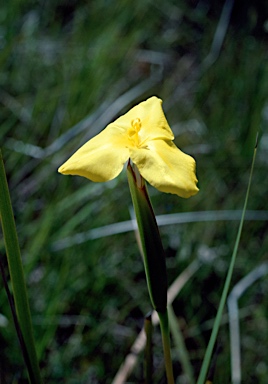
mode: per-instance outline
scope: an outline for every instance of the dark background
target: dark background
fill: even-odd
[[[144,315],[151,309],[147,291],[143,267],[133,232],[114,234],[114,223],[130,220],[131,201],[125,172],[111,182],[97,185],[83,178],[58,175],[57,169],[78,147],[135,104],[153,95],[162,98],[164,111],[175,134],[177,146],[196,159],[200,193],[187,201],[149,188],[156,215],[189,212],[190,222],[160,227],[167,256],[168,279],[170,283],[194,260],[201,259],[201,266],[184,287],[173,305],[197,378],[218,305],[234,245],[239,222],[237,211],[243,207],[257,131],[260,139],[248,206],[251,213],[245,223],[231,287],[267,259],[267,211],[268,85],[267,50],[268,6],[266,1],[233,1],[220,2],[198,1],[99,0],[91,1],[12,1],[1,2],[0,20],[0,136],[24,264],[37,346],[44,383],[111,383],[143,324]],[[239,300],[243,383],[266,383],[268,372],[267,345],[267,278],[262,278],[252,285]],[[0,383],[23,383],[26,373],[13,326],[5,290],[0,289]],[[215,383],[230,383],[230,354],[228,320],[225,316],[219,335],[220,352],[216,362]],[[155,383],[165,383],[160,333],[157,327],[154,333],[155,353]],[[142,382],[142,356],[128,382]],[[173,354],[175,374],[179,381],[184,379],[177,352],[174,347]],[[0,239],[1,258],[5,261],[4,242]],[[217,220],[223,209],[229,211],[224,220]],[[109,224],[109,233],[105,235],[99,228]],[[204,211],[201,222],[196,219],[198,211]],[[206,211],[214,211],[208,219]]]

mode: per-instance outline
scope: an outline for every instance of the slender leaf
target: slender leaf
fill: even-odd
[[[10,275],[11,279],[16,311],[19,325],[26,348],[24,355],[24,359],[28,370],[28,375],[31,383],[37,384],[41,382],[41,378],[37,358],[33,335],[32,323],[31,319],[28,299],[27,295],[19,245],[14,218],[5,171],[1,150],[0,153],[0,210],[1,220]]]
[[[256,144],[253,156],[251,168],[248,185],[245,198],[244,205],[236,239],[230,263],[222,294],[221,297],[219,306],[213,327],[210,339],[208,344],[203,362],[197,384],[202,384],[205,382],[207,374],[213,351],[218,333],[221,322],[222,316],[228,293],[230,285],[235,263],[239,244],[241,236],[247,205],[252,178],[257,149],[257,142]]]

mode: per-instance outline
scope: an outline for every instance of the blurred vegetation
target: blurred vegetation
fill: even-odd
[[[161,227],[167,258],[168,275],[170,283],[195,259],[200,258],[202,265],[174,302],[174,309],[183,333],[196,377],[200,367],[223,285],[238,226],[231,211],[227,220],[215,221],[222,210],[238,210],[242,208],[257,131],[261,131],[259,147],[248,209],[258,211],[253,219],[245,222],[233,281],[233,285],[267,259],[268,226],[261,216],[267,208],[268,86],[267,48],[268,7],[266,2],[236,1],[232,9],[232,1],[225,1],[232,11],[230,19],[222,19],[222,5],[205,1],[169,0],[165,2],[145,0],[129,1],[23,1],[15,0],[0,3],[0,135],[28,286],[37,346],[45,383],[110,383],[142,326],[145,314],[151,309],[146,286],[143,267],[133,231],[106,236],[96,230],[93,237],[84,242],[80,234],[106,225],[129,220],[131,204],[125,172],[109,183],[95,184],[78,177],[64,177],[57,173],[57,167],[83,143],[132,106],[154,94],[163,99],[166,116],[176,136],[176,145],[196,158],[200,192],[188,201],[150,189],[156,215],[215,210],[214,220],[186,223]],[[268,374],[267,342],[268,286],[267,279],[263,278],[250,287],[240,300],[241,316],[243,383],[266,383]],[[0,383],[25,382],[25,372],[5,292],[0,290]],[[219,335],[220,352],[217,359],[215,383],[230,383],[229,326],[224,322]],[[164,369],[159,330],[154,331],[155,354],[155,382],[164,383]],[[128,382],[142,382],[142,357]],[[174,350],[174,365],[176,378],[183,380],[181,367]],[[215,38],[218,25],[226,27],[223,44]],[[4,260],[4,243],[0,239],[0,256]]]

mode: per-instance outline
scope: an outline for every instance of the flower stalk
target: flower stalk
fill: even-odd
[[[129,185],[137,222],[143,254],[143,258],[149,294],[154,309],[158,312],[162,337],[166,370],[168,384],[174,384],[173,370],[170,349],[170,339],[168,318],[167,305],[167,277],[165,261],[165,255],[161,239],[152,206],[149,197],[145,182],[135,165],[131,165],[129,160],[127,170]]]
[[[160,326],[162,337],[162,342],[163,346],[165,363],[167,379],[168,384],[173,384],[174,382],[173,369],[171,356],[170,337],[169,325],[168,312],[166,308],[166,311],[162,313],[158,312]]]
[[[158,228],[153,210],[144,180],[139,173],[136,167],[128,162],[127,171],[130,190],[138,227],[143,254],[143,258],[149,294],[154,309],[159,312],[164,312],[167,307],[167,278],[165,260],[165,256]]]

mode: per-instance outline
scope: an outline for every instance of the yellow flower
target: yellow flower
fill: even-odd
[[[129,158],[136,165],[142,177],[157,189],[163,192],[172,193],[187,198],[197,193],[198,189],[196,185],[197,181],[195,173],[195,160],[178,149],[173,142],[174,136],[167,122],[162,109],[162,101],[156,97],[152,97],[139,104],[110,124],[99,134],[90,140],[79,149],[59,168],[59,172],[63,174],[79,175],[87,178],[95,182],[102,182],[111,180],[118,176]]]

